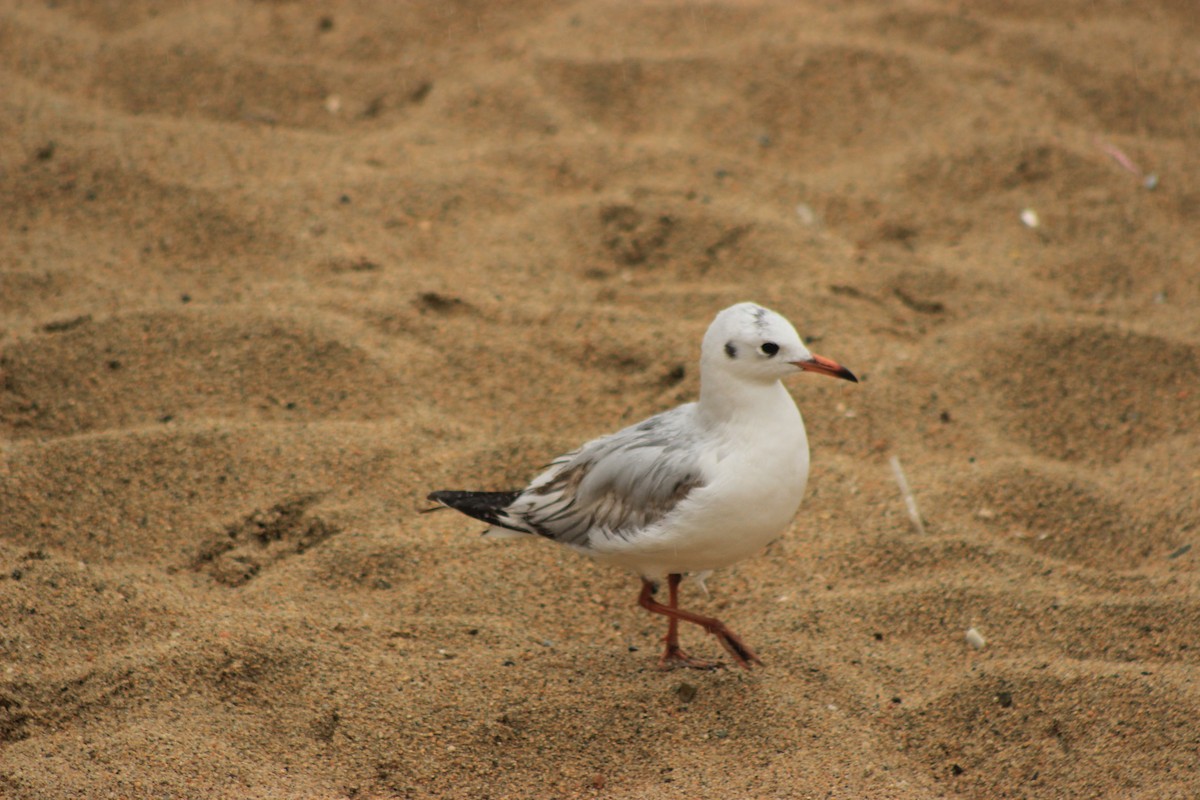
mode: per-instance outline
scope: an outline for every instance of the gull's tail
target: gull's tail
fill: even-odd
[[[522,533],[528,533],[528,529],[518,528],[513,524],[513,520],[504,513],[505,509],[520,495],[521,491],[492,492],[472,491],[442,490],[429,493],[427,499],[493,525]]]

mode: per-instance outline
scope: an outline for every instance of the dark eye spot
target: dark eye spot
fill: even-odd
[[[724,350],[727,356],[731,359],[736,358],[737,354],[737,349],[733,342],[729,340],[724,346]]]
[[[779,352],[780,346],[773,342],[765,342],[760,347],[761,352],[766,356],[771,357],[775,355]]]

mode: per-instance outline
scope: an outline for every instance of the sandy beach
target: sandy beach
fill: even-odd
[[[1191,0],[1028,2],[381,2],[0,1],[0,798],[1053,798],[1189,800],[1200,796],[1200,17]],[[659,671],[663,623],[635,606],[639,580],[542,541],[483,540],[480,524],[451,512],[424,514],[431,489],[514,489],[577,444],[697,396],[699,339],[717,310],[751,299],[787,315],[814,350],[855,370],[861,384],[800,375],[788,384],[806,418],[814,462],[806,500],[789,531],[760,554],[683,591],[687,607],[722,618],[758,650],[762,670]],[[689,652],[729,661],[712,637],[685,627]],[[890,464],[902,464],[925,530],[912,523]]]

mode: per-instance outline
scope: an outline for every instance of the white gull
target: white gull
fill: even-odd
[[[794,517],[804,494],[809,470],[809,447],[802,417],[781,379],[805,370],[857,382],[856,376],[836,362],[811,353],[785,317],[753,303],[739,303],[720,312],[708,328],[701,346],[699,400],[662,412],[632,426],[594,440],[555,460],[523,490],[498,492],[434,491],[429,499],[491,524],[486,534],[496,536],[539,535],[592,557],[634,571],[643,578],[639,604],[649,611],[669,617],[661,666],[711,667],[715,664],[690,657],[678,647],[678,622],[683,619],[712,633],[741,667],[762,663],[753,650],[720,621],[678,608],[678,587],[683,575],[699,576],[749,557],[779,535]],[[670,595],[665,605],[654,599],[657,582],[666,575]]]

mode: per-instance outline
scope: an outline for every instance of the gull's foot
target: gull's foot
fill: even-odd
[[[746,669],[751,669],[752,665],[765,666],[761,660],[754,651],[733,632],[718,621],[719,628],[708,628],[709,632],[716,637],[721,644],[740,666]]]
[[[689,655],[679,647],[668,645],[659,661],[659,668],[664,671],[682,668],[712,671],[723,668],[722,662],[696,658]]]

